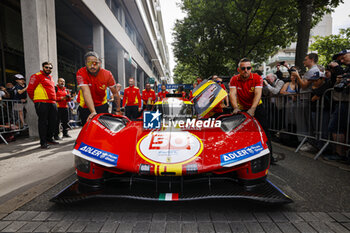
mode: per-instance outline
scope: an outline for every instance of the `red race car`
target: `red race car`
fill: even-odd
[[[56,196],[51,200],[58,202],[69,202],[94,197],[110,197],[129,198],[149,200],[189,200],[211,198],[236,198],[248,199],[272,203],[288,203],[292,200],[266,179],[268,173],[270,156],[266,136],[258,122],[247,113],[222,115],[216,118],[200,118],[196,117],[194,104],[180,97],[168,97],[156,103],[152,111],[143,112],[143,116],[134,121],[130,121],[127,117],[109,114],[100,114],[95,117],[83,127],[74,147],[75,162],[77,181]]]

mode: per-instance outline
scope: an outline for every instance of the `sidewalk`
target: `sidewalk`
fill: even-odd
[[[37,186],[41,186],[42,191],[59,182],[67,176],[74,173],[74,158],[71,152],[73,148],[74,142],[80,131],[80,129],[77,129],[68,131],[72,138],[65,138],[59,141],[60,144],[56,145],[51,145],[50,149],[45,150],[40,148],[39,138],[24,138],[12,143],[0,145],[0,166],[1,170],[0,177],[0,215],[4,210],[8,211],[13,208],[14,203],[6,207],[2,206],[16,197],[20,197],[15,204],[17,206],[24,201],[23,199],[33,198],[40,194]],[[31,194],[26,196],[25,198],[20,195],[29,191],[34,187],[36,187]]]
[[[318,161],[343,170],[350,172],[350,165],[347,164],[334,161],[328,161],[323,159],[321,155],[315,162]],[[287,146],[284,145],[279,142],[276,142],[272,141],[272,145],[274,145],[274,144],[287,150],[293,152],[295,152],[296,148]],[[312,159],[315,157],[315,154],[308,152],[298,150],[300,151],[296,152],[301,155],[305,156]]]

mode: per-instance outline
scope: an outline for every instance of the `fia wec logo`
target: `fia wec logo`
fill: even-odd
[[[160,129],[161,127],[161,117],[162,113],[159,112],[159,110],[155,111],[144,111],[143,116],[143,128],[146,129]]]

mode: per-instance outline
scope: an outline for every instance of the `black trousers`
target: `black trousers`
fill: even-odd
[[[79,112],[82,125],[83,126],[84,126],[86,122],[89,115],[91,114],[89,109],[87,108],[82,108],[80,105],[78,109]],[[99,106],[95,107],[95,111],[96,109],[97,114],[104,113],[108,113],[108,105],[106,102],[106,104]]]
[[[60,124],[62,124],[63,131],[63,135],[66,135],[68,131],[68,108],[58,108],[57,121],[55,131],[55,136],[58,136],[60,132],[59,129]]]
[[[56,125],[57,113],[57,105],[53,103],[47,103],[37,102],[39,103],[35,103],[35,109],[38,116],[38,128],[39,132],[40,142],[41,145],[46,144],[48,140],[52,140],[54,133]]]
[[[125,117],[126,115],[129,119],[133,120],[138,118],[140,113],[139,114],[138,107],[139,106],[125,106]]]
[[[272,148],[271,135],[268,128],[268,120],[267,122],[268,117],[264,108],[262,104],[258,105],[255,111],[255,115],[254,116],[258,121],[262,127],[265,132],[266,135],[268,140],[268,145],[270,152],[270,156],[272,156]]]

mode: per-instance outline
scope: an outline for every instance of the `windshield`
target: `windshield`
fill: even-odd
[[[194,118],[194,109],[193,104],[189,101],[185,101],[178,98],[168,98],[161,101],[163,102],[159,102],[154,106],[157,106],[155,110],[161,112],[162,114],[163,119],[170,120],[185,120],[189,118]]]

